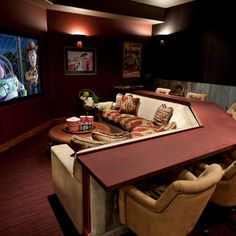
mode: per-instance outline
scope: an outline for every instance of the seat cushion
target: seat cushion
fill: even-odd
[[[76,135],[73,135],[71,139],[71,146],[75,152],[88,148],[99,146],[105,144],[107,143],[105,142],[93,140],[92,138],[83,138]]]
[[[139,137],[155,133],[164,131],[165,129],[165,127],[164,126],[160,127],[156,126],[138,126],[134,128],[131,133],[132,137]]]
[[[117,133],[109,133],[98,130],[94,130],[96,131],[92,131],[92,138],[97,141],[101,141],[104,142],[109,143],[117,141],[121,141],[123,140],[130,139],[131,137],[131,136],[130,132],[126,131]]]

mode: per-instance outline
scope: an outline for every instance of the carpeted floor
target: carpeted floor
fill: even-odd
[[[54,193],[51,178],[51,169],[49,153],[48,131],[45,130],[34,137],[0,154],[1,165],[0,166],[0,236],[45,236],[49,235],[58,236],[62,235],[71,236],[79,236],[77,232]],[[231,227],[225,223],[224,218],[216,221],[209,221],[209,236],[236,236],[236,231]],[[203,235],[198,224],[190,236],[199,236]],[[135,235],[131,232],[124,235],[127,236]]]

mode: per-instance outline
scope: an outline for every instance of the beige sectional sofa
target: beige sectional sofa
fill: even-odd
[[[81,166],[77,161],[73,154],[75,152],[66,144],[51,146],[52,178],[55,192],[66,211],[80,234],[83,230],[83,208],[82,189],[83,183]],[[137,116],[141,117],[145,119],[152,120],[156,111],[157,107],[164,103],[169,107],[173,107],[173,114],[170,121],[176,122],[177,128],[175,129],[144,136],[111,143],[79,151],[78,154],[79,155],[85,152],[100,150],[104,148],[111,148],[117,145],[124,145],[131,142],[141,141],[145,139],[156,137],[167,134],[194,128],[202,126],[189,106],[178,103],[132,94],[134,97],[138,97],[140,101],[137,110]],[[115,192],[106,192],[90,175],[90,194],[89,199],[91,207],[91,232],[93,236],[102,235],[120,235],[125,232],[125,228],[119,224],[119,220],[118,213],[114,203],[117,196]]]
[[[66,144],[61,144],[51,147],[51,162],[53,186],[56,194],[68,215],[79,233],[82,234],[83,230],[83,217],[82,178],[82,172],[81,165],[77,161],[73,150]],[[113,202],[115,201],[116,193],[108,193],[90,176],[90,205],[91,209],[90,213],[91,217],[91,235],[96,236],[104,235],[109,236],[118,236],[125,232],[125,228],[119,224],[118,208],[114,208]]]

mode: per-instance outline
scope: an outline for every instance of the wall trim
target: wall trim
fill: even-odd
[[[57,118],[46,122],[26,132],[7,142],[0,145],[0,153],[5,151],[18,144],[33,136],[42,131],[45,129],[49,128],[49,127],[59,123],[61,123],[65,121],[65,118]]]

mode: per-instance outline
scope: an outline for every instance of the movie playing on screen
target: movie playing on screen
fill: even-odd
[[[40,94],[42,91],[42,84],[40,76],[39,63],[39,47],[37,38],[23,37],[22,36],[0,33],[0,104],[8,103],[10,101],[15,101],[30,97]]]

